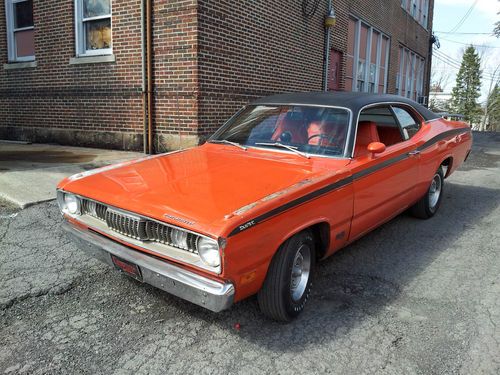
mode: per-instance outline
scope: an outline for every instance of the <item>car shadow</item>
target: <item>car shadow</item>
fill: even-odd
[[[255,296],[235,305],[229,310],[216,314],[176,298],[162,294],[164,298],[177,305],[181,310],[209,323],[231,331],[250,343],[277,351],[303,350],[304,345],[335,339],[337,334],[346,335],[370,316],[374,316],[400,296],[407,286],[444,252],[452,252],[456,243],[467,228],[472,228],[500,204],[500,189],[469,186],[448,182],[439,212],[431,220],[418,220],[404,213],[318,264],[313,295],[304,312],[295,320],[287,324],[271,321],[260,313]],[[300,333],[300,340],[294,337]]]

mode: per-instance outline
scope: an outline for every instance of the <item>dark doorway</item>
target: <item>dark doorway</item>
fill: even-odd
[[[340,91],[340,73],[342,57],[343,53],[334,49],[331,49],[330,54],[329,70],[328,81],[328,91]]]

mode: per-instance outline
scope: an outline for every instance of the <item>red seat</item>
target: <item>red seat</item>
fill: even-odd
[[[345,133],[346,127],[342,125],[337,124],[333,122],[323,121],[314,121],[309,124],[307,131],[308,139],[308,143],[311,145],[317,145],[329,147],[335,146],[342,147],[344,143],[345,139]]]
[[[272,137],[272,141],[286,141],[281,136],[285,133],[290,133],[291,139],[287,141],[297,144],[307,144],[307,132],[304,126],[304,121],[303,117],[301,113],[288,113],[285,117],[278,125]]]
[[[380,138],[380,142],[384,143],[387,147],[392,145],[403,141],[401,134],[398,128],[395,127],[379,126],[377,130],[378,130],[379,138]]]
[[[381,142],[378,134],[377,127],[376,123],[371,121],[362,121],[358,123],[358,127],[356,139],[355,150],[354,156],[356,157],[368,154],[367,146],[373,142]]]

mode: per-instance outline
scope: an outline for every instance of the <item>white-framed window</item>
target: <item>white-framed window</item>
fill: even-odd
[[[112,13],[111,0],[75,0],[75,30],[76,56],[82,56],[112,55]]]
[[[429,0],[401,0],[401,7],[415,19],[419,23],[427,30],[428,24]]]
[[[349,18],[348,33],[348,48],[346,56],[346,90],[375,93],[387,93],[387,85],[390,42],[389,37],[373,27],[361,20],[352,16]]]
[[[8,60],[11,62],[16,62],[35,61],[34,31],[33,10],[33,0],[5,0],[7,34],[8,48]]]
[[[399,67],[397,75],[396,90],[396,94],[418,101],[423,97],[423,96],[425,65],[425,59],[414,52],[400,45],[399,52]]]

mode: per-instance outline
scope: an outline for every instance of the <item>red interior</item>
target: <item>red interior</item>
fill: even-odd
[[[314,121],[309,124],[307,131],[308,139],[308,143],[312,145],[317,145],[329,147],[330,146],[340,146],[344,143],[345,133],[345,126],[340,125],[333,122],[325,121]]]
[[[356,141],[355,150],[355,157],[360,156],[368,154],[367,146],[373,142],[381,142],[378,134],[377,127],[376,123],[371,121],[361,121],[358,125],[357,137]]]
[[[392,127],[378,126],[377,128],[380,141],[381,142],[388,146],[401,142],[402,142],[402,137],[400,132],[398,128]]]
[[[307,143],[308,135],[307,137],[307,132],[304,126],[304,121],[302,117],[296,115],[292,115],[292,113],[288,113],[282,121],[278,125],[272,137],[272,140],[279,141],[283,133],[288,132],[291,136],[291,142],[298,144],[303,144]]]

